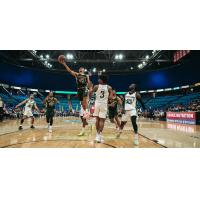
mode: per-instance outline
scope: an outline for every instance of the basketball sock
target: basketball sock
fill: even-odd
[[[20,125],[22,126],[22,125],[24,121],[24,119],[21,119]]]
[[[98,132],[96,132],[96,135],[100,135],[100,133]]]
[[[136,132],[134,135],[134,139],[137,140],[138,140],[138,134]]]

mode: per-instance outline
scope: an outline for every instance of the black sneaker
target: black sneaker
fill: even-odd
[[[18,130],[22,130],[24,128],[21,126],[19,126]]]
[[[29,127],[32,129],[36,128],[32,125]]]

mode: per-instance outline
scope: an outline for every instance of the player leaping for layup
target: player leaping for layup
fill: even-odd
[[[70,69],[66,63],[65,61],[65,57],[62,55],[61,54],[58,58],[59,63],[63,64],[67,71],[76,78],[77,85],[77,89],[78,97],[81,102],[81,103],[83,110],[83,118],[88,118],[86,117],[90,115],[89,114],[87,109],[88,103],[88,88],[90,84],[90,80],[88,75],[85,74],[85,69],[82,67],[79,68],[79,72],[76,72]]]
[[[99,85],[95,85],[90,91],[90,93],[96,93],[95,107],[93,116],[96,117],[96,132],[97,130],[96,137],[96,142],[100,143],[104,142],[102,135],[103,127],[104,129],[104,124],[106,119],[108,108],[108,99],[111,97],[112,93],[112,88],[108,85],[107,84],[107,76],[103,75],[102,74],[99,78],[98,83],[99,81]]]

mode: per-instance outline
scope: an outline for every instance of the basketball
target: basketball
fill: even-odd
[[[61,63],[64,61],[65,61],[65,56],[64,55],[60,55],[58,58],[58,62]]]

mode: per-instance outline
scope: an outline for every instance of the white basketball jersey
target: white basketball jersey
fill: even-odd
[[[125,98],[125,110],[132,110],[136,109],[136,92],[135,92],[132,94],[126,93]]]
[[[35,104],[35,101],[33,100],[28,99],[27,103],[25,105],[26,110],[27,108],[32,109]]]
[[[98,90],[96,92],[96,100],[95,102],[99,103],[103,103],[107,104],[108,102],[109,93],[108,89],[108,85],[103,85],[99,84],[98,86]]]

